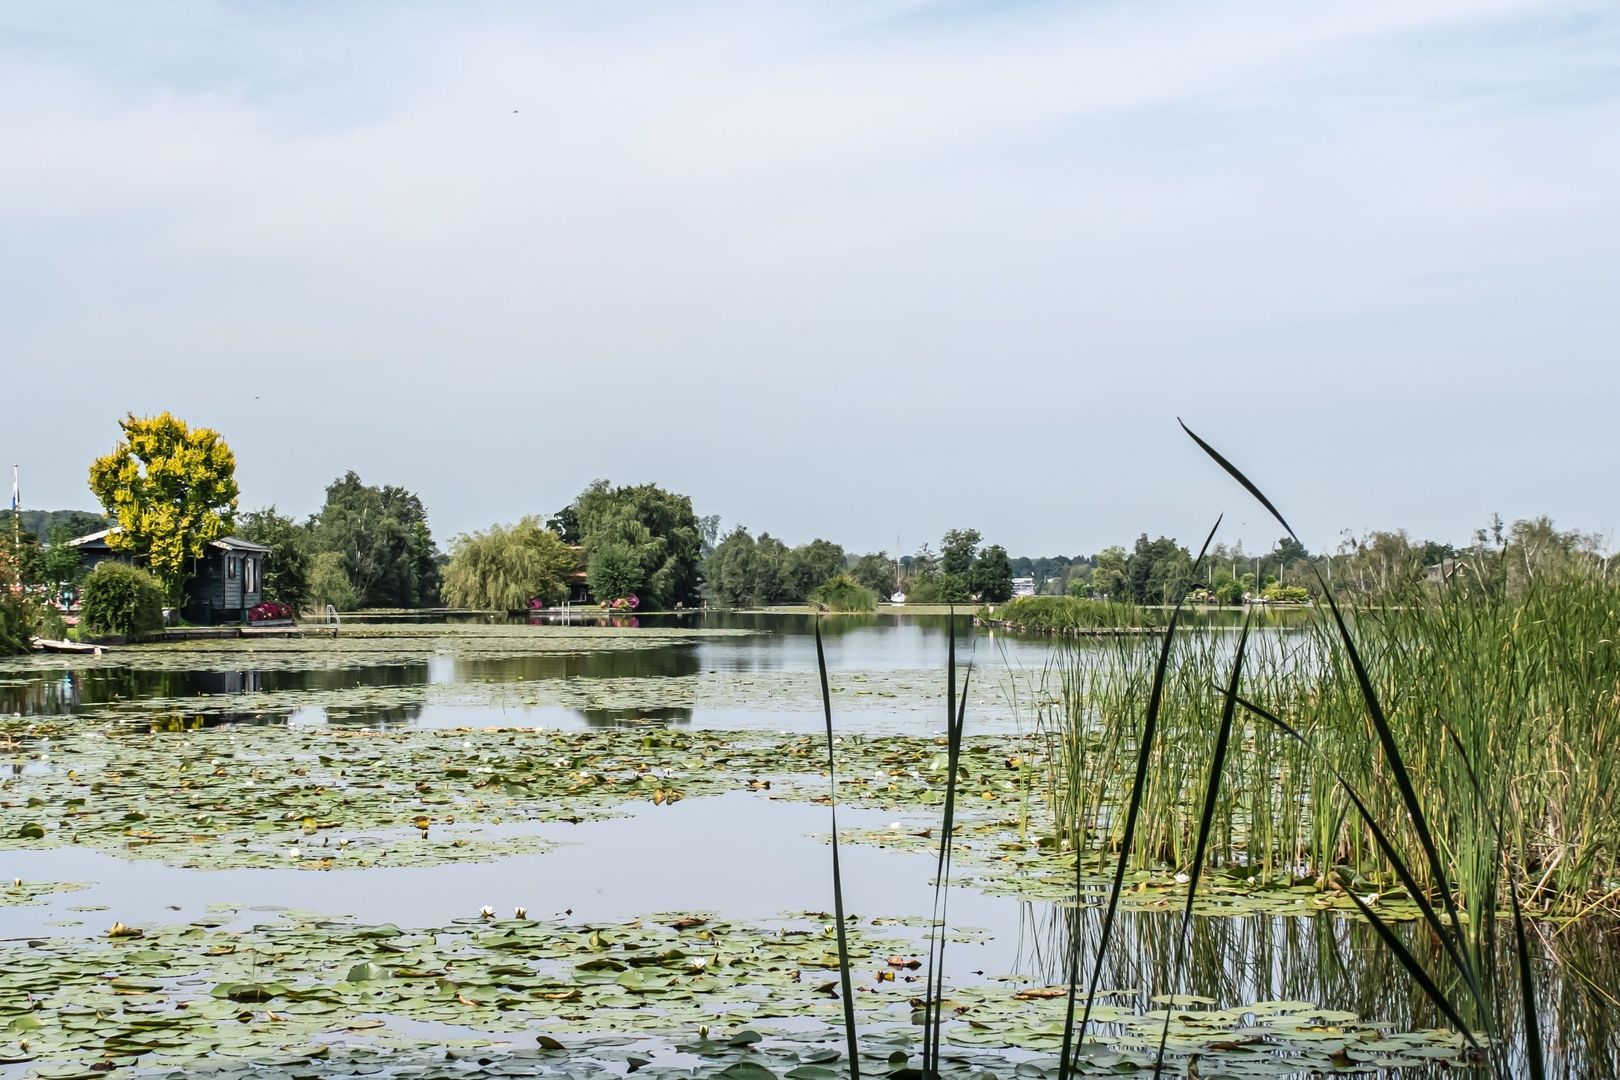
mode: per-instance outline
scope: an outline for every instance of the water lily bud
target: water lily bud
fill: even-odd
[[[526,908],[522,906],[516,906],[514,913],[515,918],[519,920],[526,920],[528,917]]]
[[[707,1038],[709,1033],[709,1028],[707,1024],[703,1024],[699,1026],[698,1031],[700,1038]]]

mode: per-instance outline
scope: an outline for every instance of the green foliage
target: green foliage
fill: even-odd
[[[1193,584],[1191,554],[1172,539],[1163,536],[1150,542],[1144,532],[1138,539],[1125,567],[1120,599],[1139,604],[1172,604],[1187,594]]]
[[[53,589],[62,585],[75,585],[84,577],[85,571],[78,550],[67,544],[74,536],[65,525],[56,525],[51,532],[49,546],[44,550],[41,561],[42,579],[41,583]]]
[[[1273,582],[1265,587],[1262,591],[1262,598],[1268,602],[1279,603],[1304,603],[1310,600],[1310,591],[1302,586],[1291,586]]]
[[[426,510],[417,494],[396,486],[367,486],[353,470],[327,486],[325,504],[311,524],[315,552],[338,552],[358,606],[411,608],[432,605],[439,597],[438,553],[428,525]]]
[[[359,597],[351,582],[341,553],[334,551],[318,552],[311,561],[308,583],[309,600],[321,611],[330,606],[339,611],[352,610],[358,606]]]
[[[170,598],[178,598],[193,559],[203,557],[207,544],[228,533],[234,524],[238,493],[233,452],[216,431],[206,428],[192,429],[167,411],[155,417],[138,418],[131,414],[119,422],[124,436],[111,453],[92,462],[89,472],[89,485],[116,526],[107,538],[110,547],[140,559],[163,582]]]
[[[851,571],[851,577],[863,587],[872,590],[882,599],[886,599],[893,595],[898,589],[897,569],[894,561],[884,552],[862,555],[856,562]]]
[[[35,620],[32,602],[25,594],[0,585],[0,655],[13,655],[28,651]]]
[[[703,527],[695,516],[690,499],[650,484],[613,488],[605,481],[597,481],[580,494],[573,505],[587,559],[593,594],[601,601],[635,593],[645,607],[696,606],[701,600]],[[598,571],[596,564],[607,552],[608,564]]]
[[[511,526],[496,525],[487,530],[456,538],[444,577],[445,601],[457,607],[513,611],[525,609],[534,598],[550,605],[566,597],[568,582],[580,562],[576,553],[556,532],[543,526],[538,517],[528,516]]]
[[[102,515],[90,511],[76,510],[35,510],[25,509],[17,512],[19,531],[23,534],[31,534],[39,543],[54,542],[59,531],[69,539],[99,531],[107,527],[109,523]],[[0,531],[8,541],[13,535],[13,511],[0,508]]]
[[[940,559],[940,571],[946,575],[955,575],[965,586],[970,576],[982,535],[975,529],[952,529],[946,533],[942,539]]]
[[[84,580],[80,603],[81,624],[91,632],[98,634],[133,635],[161,629],[166,592],[162,581],[144,569],[116,561],[105,561],[98,564]]]
[[[879,595],[874,591],[864,587],[847,574],[839,574],[818,586],[809,596],[811,603],[827,610],[839,612],[866,612],[876,610]]]
[[[1013,586],[1013,573],[1006,550],[1000,545],[990,545],[984,549],[975,562],[971,574],[971,588],[985,603],[1001,603],[1011,599]]]
[[[634,595],[640,598],[647,579],[641,562],[636,553],[626,544],[614,542],[601,545],[591,557],[588,568],[588,583],[592,594],[599,602],[609,602]]]
[[[309,528],[278,512],[274,505],[242,515],[237,532],[244,539],[271,547],[272,551],[265,561],[263,585],[265,599],[286,604],[296,612],[309,603],[313,540]]]
[[[705,575],[716,602],[725,607],[758,607],[783,600],[786,589],[785,565],[787,554],[786,546],[764,533],[756,541],[743,526],[738,526],[717,544],[705,562]]]
[[[1084,598],[1091,595],[1093,588],[1089,581],[1081,577],[1070,577],[1066,587],[1065,594],[1072,597]]]
[[[794,598],[807,598],[821,585],[845,572],[845,552],[841,546],[826,540],[818,538],[791,550],[787,562],[786,571]]]
[[[1128,629],[1154,627],[1160,622],[1147,612],[1131,604],[1066,596],[1032,596],[1013,599],[996,609],[993,617],[998,622],[1009,624],[1016,629],[1034,632],[1069,633],[1102,629]]]

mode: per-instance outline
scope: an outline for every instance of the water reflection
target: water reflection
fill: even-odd
[[[1401,1032],[1448,1027],[1368,924],[1358,919],[1259,915],[1194,919],[1184,957],[1180,952],[1181,916],[1176,912],[1122,911],[1105,957],[1099,987],[1127,992],[1110,1001],[1140,1010],[1153,1009],[1152,997],[1167,994],[1196,994],[1215,999],[1216,1010],[1269,1001],[1302,1001],[1388,1023]],[[1576,1077],[1620,1077],[1620,1003],[1613,989],[1620,984],[1620,946],[1609,928],[1586,925],[1564,928],[1542,926],[1535,938],[1535,979],[1547,1059],[1557,1065],[1548,1075]],[[1089,978],[1100,938],[1102,909],[1025,903],[1018,928],[1015,970],[1049,986],[1068,983],[1070,944],[1079,936],[1081,985]],[[1504,941],[1493,970],[1504,1030],[1514,1048],[1511,1075],[1525,1075],[1524,1036],[1511,951]],[[1417,922],[1394,925],[1404,944],[1432,974],[1447,970],[1439,944]],[[1455,1002],[1466,998],[1463,985],[1441,983]]]

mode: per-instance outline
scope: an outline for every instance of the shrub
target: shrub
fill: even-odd
[[[288,605],[273,601],[267,601],[249,609],[248,616],[249,622],[279,621],[293,619],[292,609]]]
[[[7,589],[0,596],[0,655],[10,655],[25,652],[30,648],[31,604],[22,593]]]
[[[1304,603],[1310,600],[1310,592],[1305,587],[1282,585],[1277,583],[1267,584],[1262,593],[1262,597],[1269,602],[1298,603]]]
[[[86,627],[94,633],[128,635],[160,629],[166,592],[161,582],[147,571],[127,564],[109,561],[98,564],[85,580],[81,596],[81,617]]]
[[[846,573],[835,576],[812,591],[809,598],[813,604],[829,610],[843,612],[866,612],[875,610],[878,602],[877,593],[860,585]]]

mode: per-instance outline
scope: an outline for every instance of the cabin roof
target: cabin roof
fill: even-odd
[[[215,539],[210,542],[210,546],[230,551],[237,551],[266,554],[271,553],[272,548],[268,546],[259,544],[234,536],[228,536]]]
[[[67,546],[76,547],[85,546],[100,541],[105,541],[112,530],[108,528],[66,541]]]
[[[271,554],[273,549],[268,546],[259,544],[234,536],[226,536],[211,541],[210,546],[223,550],[259,554]],[[99,545],[105,546],[107,538],[114,530],[109,528],[67,541],[69,547],[83,547]]]

